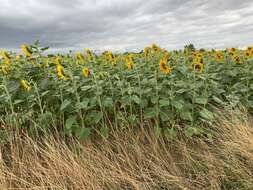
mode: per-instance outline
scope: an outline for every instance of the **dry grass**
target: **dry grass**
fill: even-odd
[[[0,174],[0,189],[94,189],[98,190],[107,189],[113,190],[120,189],[134,189],[138,190],[155,189],[184,189],[253,189],[253,137],[252,118],[248,118],[243,114],[238,115],[233,114],[221,114],[215,128],[216,134],[212,143],[207,141],[202,138],[188,139],[181,136],[176,140],[172,142],[167,142],[161,138],[158,141],[149,131],[145,130],[138,131],[134,130],[130,130],[122,132],[118,130],[113,132],[109,140],[96,139],[96,144],[90,140],[82,144],[78,143],[73,140],[67,143],[55,138],[50,138],[46,139],[42,142],[37,142],[27,137],[22,139],[13,137],[9,144],[1,147]]]

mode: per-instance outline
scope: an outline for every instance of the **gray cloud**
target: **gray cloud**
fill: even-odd
[[[54,50],[77,50],[86,47],[103,50],[105,49],[122,50],[139,50],[145,46],[155,42],[165,48],[172,49],[182,48],[186,43],[193,43],[198,47],[213,48],[222,48],[230,46],[241,47],[253,44],[253,4],[252,0],[237,1],[238,0],[193,0],[189,1],[185,0],[179,0],[175,1],[169,0],[85,0],[28,0],[24,1],[16,0],[7,0],[0,3],[0,48],[6,48],[11,49],[18,48],[21,43],[30,43],[38,39],[44,44],[49,46]]]

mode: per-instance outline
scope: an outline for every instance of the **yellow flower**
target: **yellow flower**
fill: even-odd
[[[79,61],[84,63],[85,62],[85,58],[84,57],[81,53],[82,52],[77,52],[76,55],[75,55],[77,60],[79,60]]]
[[[60,65],[61,63],[61,57],[60,56],[56,56],[54,60],[54,61],[56,65]]]
[[[145,47],[143,53],[144,53],[144,57],[147,58],[149,54],[149,50],[150,48],[149,47]]]
[[[21,48],[23,52],[24,52],[27,57],[31,57],[32,56],[32,52],[28,47],[26,44],[24,44],[20,46],[22,47]]]
[[[161,59],[159,63],[160,69],[163,73],[168,74],[170,74],[172,71],[171,67],[167,66],[167,61],[163,59]]]
[[[0,53],[0,54],[4,59],[6,64],[9,65],[11,62],[11,58],[7,52],[5,51],[7,50],[2,50]]]
[[[252,56],[250,51],[249,50],[245,50],[244,52],[244,56],[247,58],[250,58]]]
[[[92,50],[90,50],[87,48],[84,50],[88,58],[88,60],[92,60],[93,58],[94,57],[92,52],[90,51]]]
[[[31,86],[27,80],[21,80],[20,83],[24,90],[29,91],[31,90]]]
[[[56,66],[56,70],[58,78],[61,79],[66,80],[67,78],[64,74],[64,69],[62,65],[58,64]]]
[[[215,54],[215,59],[217,62],[221,62],[223,60],[224,56],[222,51],[216,51]]]
[[[253,47],[248,47],[247,50],[250,54],[251,57],[253,57]]]
[[[233,61],[237,63],[238,64],[242,64],[242,63],[241,59],[239,55],[234,55],[233,57]]]
[[[203,64],[203,58],[199,56],[198,56],[194,58],[194,64]]]
[[[127,68],[130,70],[134,69],[133,68],[133,61],[127,61],[126,64]]]
[[[86,67],[84,67],[82,71],[82,73],[84,77],[88,77],[90,74],[90,72],[88,68]]]
[[[134,62],[131,54],[125,57],[126,65],[129,70],[132,70],[133,68],[133,66]]]
[[[200,73],[202,73],[204,69],[204,64],[200,63],[193,63],[192,66],[194,71]]]
[[[152,48],[155,53],[159,53],[160,51],[160,47],[158,46],[154,43],[152,44]]]
[[[202,58],[202,54],[199,52],[193,52],[193,56],[198,59],[199,57],[199,59]]]
[[[164,59],[168,61],[170,57],[170,56],[169,52],[165,50],[163,57]]]
[[[17,55],[16,56],[16,61],[19,61],[21,59],[21,55],[19,54]]]
[[[5,74],[7,74],[10,69],[11,68],[7,65],[0,65],[0,71],[1,71]]]

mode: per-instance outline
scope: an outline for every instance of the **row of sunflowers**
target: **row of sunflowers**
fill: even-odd
[[[0,123],[12,126],[17,126],[23,131],[37,135],[43,133],[51,132],[57,129],[63,136],[74,136],[80,139],[84,139],[96,131],[108,137],[110,127],[118,127],[123,129],[129,126],[153,127],[157,136],[164,134],[168,139],[173,138],[178,131],[184,131],[188,136],[203,135],[211,138],[212,130],[210,126],[215,122],[215,110],[227,108],[243,107],[252,113],[253,103],[253,48],[249,47],[244,50],[233,48],[229,48],[222,50],[209,50],[205,49],[195,50],[188,49],[169,51],[154,44],[138,53],[115,53],[108,51],[98,54],[88,49],[81,52],[72,52],[65,54],[50,54],[45,52],[48,48],[41,48],[37,42],[31,45],[21,45],[21,52],[9,52],[1,49],[0,58],[0,115]]]

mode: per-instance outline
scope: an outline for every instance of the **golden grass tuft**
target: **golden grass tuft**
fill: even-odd
[[[22,138],[13,137],[7,145],[1,146],[0,169],[0,189],[77,189],[88,190],[92,189],[101,190],[107,189],[111,190],[126,189],[144,190],[179,189],[185,190],[200,189],[253,189],[253,125],[252,119],[245,115],[233,112],[224,114],[220,113],[219,119],[213,128],[215,131],[213,142],[209,142],[203,138],[198,138],[188,139],[182,136],[172,142],[167,142],[162,138],[156,139],[151,131],[141,129],[138,131],[131,129],[127,131],[114,130],[108,140],[103,139],[89,140],[84,143],[79,143],[73,140],[64,142],[54,137],[50,137],[40,142],[31,139],[27,137]]]

